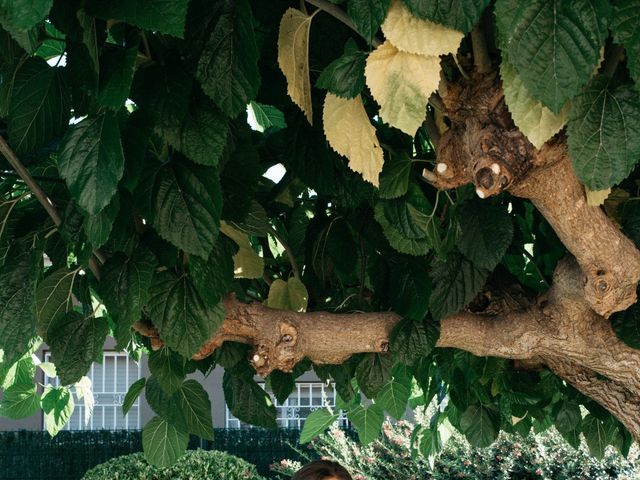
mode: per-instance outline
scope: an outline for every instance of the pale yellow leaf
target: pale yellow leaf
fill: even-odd
[[[463,33],[446,27],[442,25],[418,18],[412,15],[401,0],[394,0],[381,27],[386,39],[390,41],[396,48],[402,51],[430,56],[437,56],[456,52],[464,36]]]
[[[541,148],[544,144],[548,140],[561,130],[566,123],[570,108],[568,102],[557,115],[537,101],[529,92],[512,65],[503,59],[500,69],[502,80],[505,101],[515,124],[536,148]]]
[[[311,89],[309,75],[309,65],[308,52],[309,34],[312,18],[301,11],[290,7],[284,14],[280,23],[278,42],[278,63],[287,81],[287,91],[293,102],[301,108],[310,124],[312,124],[312,112]]]
[[[381,107],[380,116],[384,121],[408,134],[413,136],[425,118],[427,101],[431,94],[437,89],[440,79],[440,62],[438,56],[426,56],[399,51],[389,41],[385,41],[370,54],[367,60],[365,71],[366,82],[373,96]]]
[[[611,193],[611,188],[604,190],[592,191],[585,187],[585,192],[588,205],[593,206],[599,206],[603,205],[605,201]]]
[[[233,256],[234,266],[234,276],[238,278],[257,279],[262,277],[264,269],[264,260],[253,249],[250,243],[247,235],[232,227],[224,221],[221,220],[220,231],[235,242],[239,248],[238,252]]]
[[[327,93],[324,104],[323,119],[325,135],[330,145],[335,151],[349,159],[349,167],[353,170],[362,174],[364,180],[378,186],[378,177],[382,169],[384,159],[383,152],[377,139],[375,129],[370,122],[363,105],[360,95],[352,99],[341,98],[331,93]]]
[[[295,277],[290,277],[286,283],[284,280],[278,279],[271,284],[267,301],[267,306],[274,308],[299,312],[306,311],[308,300],[308,293],[304,284]]]

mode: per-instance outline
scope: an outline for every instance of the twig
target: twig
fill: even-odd
[[[283,247],[288,257],[294,275],[297,279],[301,279],[300,272],[298,268],[296,260],[292,250],[289,246],[273,227],[269,226],[268,231]]]
[[[476,25],[471,32],[471,39],[473,51],[474,65],[477,71],[482,74],[490,72],[492,68],[491,61],[489,56],[484,33],[480,26]]]
[[[32,178],[36,181],[40,181],[58,183],[64,184],[63,179],[44,176],[39,176],[33,175]],[[22,179],[20,175],[14,172],[6,171],[0,171],[0,177],[8,177]]]
[[[430,97],[428,101],[428,102],[433,108],[438,110],[441,112],[445,112],[445,107],[443,102],[442,99],[438,93],[433,93]]]
[[[358,31],[353,23],[344,10],[326,0],[305,0],[309,3],[324,11],[343,23],[368,41],[368,39]],[[383,42],[375,36],[371,41],[371,46],[376,47],[378,46]]]
[[[441,135],[436,125],[433,117],[431,113],[428,111],[426,117],[422,125],[426,130],[430,140],[434,147],[437,148]]]

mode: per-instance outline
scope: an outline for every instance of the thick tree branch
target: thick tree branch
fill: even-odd
[[[329,14],[344,24],[357,33],[362,36],[353,23],[345,11],[338,7],[337,5],[333,4],[326,0],[304,0],[309,4],[313,5]],[[376,37],[374,37],[371,42],[373,47],[378,47],[382,42]],[[364,36],[362,37],[369,41]]]
[[[474,61],[474,65],[478,73],[485,74],[491,71],[492,67],[491,61],[489,55],[483,30],[478,24],[471,30],[471,38]]]

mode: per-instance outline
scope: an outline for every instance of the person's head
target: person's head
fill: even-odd
[[[353,480],[351,476],[346,469],[339,464],[335,462],[327,460],[318,460],[308,464],[303,467],[293,476],[291,480]]]

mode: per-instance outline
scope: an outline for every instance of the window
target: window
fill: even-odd
[[[122,405],[129,386],[141,377],[141,367],[125,353],[109,352],[103,352],[103,363],[93,363],[87,376],[92,380],[92,389],[95,401],[93,412],[88,424],[84,423],[85,406],[75,398],[76,404],[71,418],[64,430],[140,429],[140,402],[139,397],[126,416],[122,415]],[[45,382],[55,386],[59,386],[59,379],[45,376]],[[45,353],[45,361],[49,361],[51,353]]]
[[[271,399],[276,407],[277,415],[276,419],[278,426],[286,428],[302,428],[305,420],[311,412],[320,408],[326,405],[335,409],[335,391],[332,384],[328,386],[320,382],[302,382],[296,384],[296,387],[291,394],[283,404],[279,404],[272,394]],[[233,416],[227,406],[226,411],[226,428],[243,428],[250,427]],[[342,411],[337,423],[341,426],[347,426],[347,420]],[[259,384],[264,388],[264,383]]]

